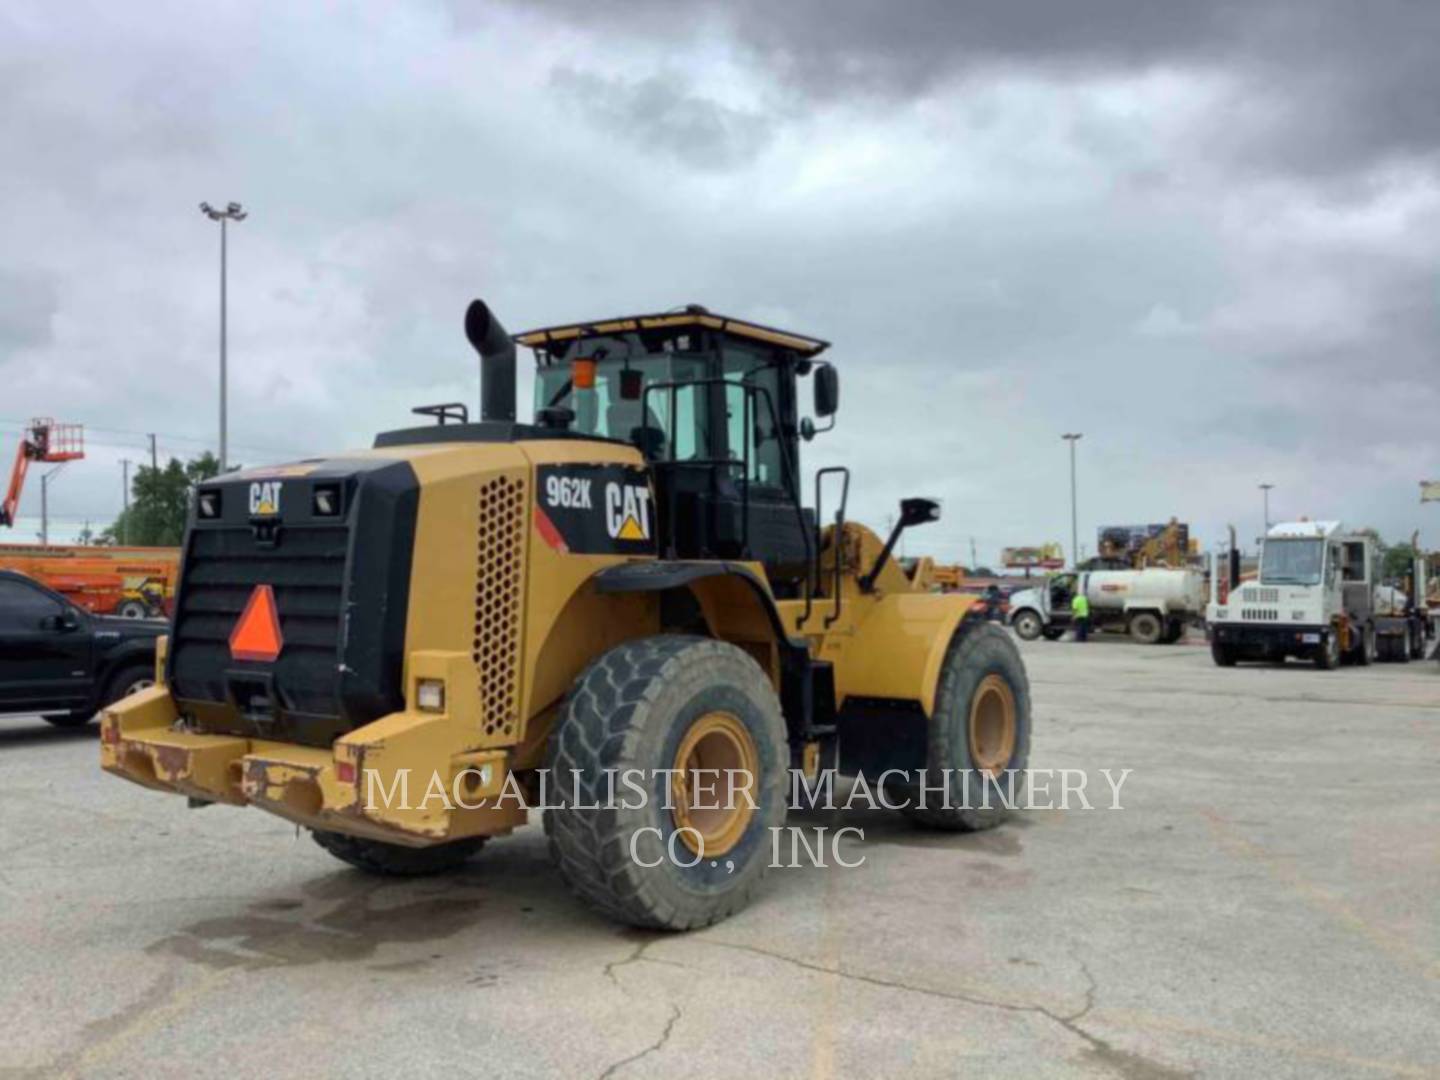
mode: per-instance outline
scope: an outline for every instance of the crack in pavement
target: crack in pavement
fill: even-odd
[[[649,1055],[660,1051],[670,1039],[676,1025],[682,1014],[680,1008],[673,1003],[668,1003],[671,1013],[658,1039],[653,1044],[630,1056],[611,1064],[598,1076],[596,1080],[609,1080],[621,1069]]]
[[[1062,1013],[1043,1005],[1015,1003],[963,992],[943,990],[825,966],[755,946],[712,940],[697,940],[699,944],[749,953],[785,963],[815,973],[832,975],[885,989],[895,990],[1019,1014],[1034,1014],[1047,1018],[1087,1044],[1087,1053],[1100,1063],[1127,1080],[1179,1080],[1193,1076],[1193,1072],[1176,1070],[1115,1047],[1111,1043],[1079,1026],[1079,1021],[1093,1010],[1098,985],[1087,964],[1076,959],[1089,984],[1083,1004],[1073,1012]]]

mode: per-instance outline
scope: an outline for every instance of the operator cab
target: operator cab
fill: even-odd
[[[667,558],[756,560],[762,562],[778,595],[798,595],[814,556],[815,515],[802,507],[798,443],[816,434],[812,419],[799,417],[798,378],[814,376],[814,415],[832,418],[838,406],[838,381],[834,367],[814,359],[829,346],[827,342],[713,314],[696,304],[683,311],[537,329],[519,334],[513,340],[535,351],[535,423],[566,434],[618,440],[638,447],[653,469],[659,513],[661,551]]]

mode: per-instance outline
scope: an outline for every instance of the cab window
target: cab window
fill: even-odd
[[[726,416],[728,456],[733,461],[748,460],[747,480],[758,485],[783,489],[785,485],[782,433],[780,427],[783,406],[778,368],[772,363],[765,363],[749,352],[737,349],[726,349],[723,373],[727,381],[724,400]],[[750,393],[734,382],[757,388],[758,392]],[[751,399],[748,418],[746,407],[747,396]]]

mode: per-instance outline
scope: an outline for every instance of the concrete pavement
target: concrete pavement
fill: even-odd
[[[854,812],[839,822],[865,831],[842,852],[864,866],[774,870],[757,904],[709,931],[680,936],[626,931],[588,913],[566,894],[548,862],[538,824],[493,844],[461,874],[420,882],[377,881],[341,866],[294,829],[257,811],[186,806],[99,773],[93,733],[55,732],[37,718],[0,717],[0,1075],[301,1077],[318,1075],[556,1077],[1072,1076],[1153,1079],[1187,1076],[1339,1077],[1440,1075],[1440,670],[1432,663],[1317,672],[1307,666],[1214,668],[1204,648],[1037,642],[1023,646],[1037,709],[1032,768],[1131,769],[1117,810],[1032,810],[998,831],[964,837],[918,832],[885,811]]]

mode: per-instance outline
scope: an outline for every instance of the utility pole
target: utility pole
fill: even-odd
[[[148,437],[150,445],[150,451],[152,470],[158,474],[158,460],[156,436],[153,432]]]
[[[51,481],[64,467],[63,463],[41,476],[41,547],[49,547],[48,487]]]
[[[1263,494],[1263,505],[1264,533],[1268,534],[1270,522],[1269,505],[1269,492],[1275,485],[1272,483],[1262,483],[1258,485]]]
[[[129,475],[129,467],[132,462],[128,459],[122,459],[123,493],[123,505],[124,511],[121,521],[122,526],[120,541],[122,545],[128,545],[129,537],[130,486]]]
[[[221,227],[220,290],[220,314],[219,443],[219,471],[222,475],[227,469],[227,243],[227,226],[230,221],[241,222],[249,215],[238,202],[230,202],[224,211],[216,210],[206,202],[201,202],[200,209],[210,220],[219,222]]]
[[[1070,474],[1072,521],[1072,566],[1078,567],[1079,561],[1077,500],[1076,489],[1076,443],[1083,437],[1083,433],[1064,433],[1061,437],[1070,444]]]
[[[978,560],[976,552],[976,548],[975,539],[971,536],[970,541],[971,567],[972,573],[978,565]]]

